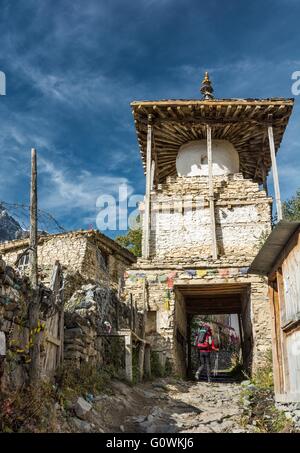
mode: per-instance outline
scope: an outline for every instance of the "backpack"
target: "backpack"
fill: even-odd
[[[200,327],[196,333],[194,341],[194,346],[196,346],[200,343],[203,343],[204,340],[207,332],[207,328],[205,327]]]

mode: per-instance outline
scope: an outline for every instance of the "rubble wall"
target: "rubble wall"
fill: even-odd
[[[30,347],[31,349],[30,337],[28,309],[33,296],[31,286],[28,277],[20,275],[19,271],[6,264],[0,255],[0,325],[1,347],[0,359],[1,363],[0,379],[1,381],[1,390],[10,389],[18,389],[28,382],[28,376],[30,357]],[[47,309],[50,307],[52,299],[52,292],[47,288],[42,285],[40,288],[41,302],[41,309],[39,323],[41,327],[40,334],[43,340],[46,330],[44,330],[45,322],[47,315]],[[43,355],[41,346],[41,360]],[[37,334],[33,334],[32,338]]]
[[[152,225],[150,237],[150,255],[152,259],[168,262],[179,261],[189,263],[203,259],[207,259],[211,254],[211,241],[210,218],[208,198],[208,177],[181,177],[173,178],[169,177],[165,184],[161,184],[151,196],[152,216]],[[271,232],[271,198],[267,197],[265,191],[259,189],[258,184],[250,180],[245,180],[241,174],[226,176],[214,177],[216,229],[217,240],[219,253],[223,262],[230,262],[234,265],[243,265],[243,260],[249,262],[257,253],[259,249],[259,242],[262,234]]]
[[[65,306],[64,359],[73,363],[79,365],[83,362],[88,362],[106,365],[113,365],[121,369],[125,366],[124,359],[125,355],[124,338],[119,338],[108,335],[123,329],[129,329],[131,324],[131,318],[132,314],[131,309],[128,304],[120,302],[114,290],[108,287],[100,286],[96,284],[88,284],[83,286],[75,292]],[[141,337],[142,319],[141,314],[135,312],[136,322],[136,332]]]

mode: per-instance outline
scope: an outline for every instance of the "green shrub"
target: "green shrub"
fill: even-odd
[[[285,417],[284,413],[275,408],[273,385],[272,354],[270,349],[265,355],[264,364],[257,369],[251,380],[252,386],[246,387],[241,395],[242,401],[247,399],[250,404],[244,410],[241,420],[242,426],[249,425],[249,424],[255,426],[255,431],[263,433],[290,432],[294,432],[296,429],[292,422]]]
[[[88,393],[97,394],[107,390],[112,377],[118,377],[114,367],[105,366],[105,367],[97,366],[90,362],[82,363],[78,368],[74,363],[70,362],[71,363],[65,363],[64,366],[59,369],[56,375],[56,384],[59,395],[63,398],[71,398],[80,395],[84,396]]]
[[[272,355],[272,351],[268,350],[265,354],[264,360],[264,364],[260,367],[257,369],[252,378],[252,383],[258,387],[265,389],[273,389],[273,370]]]

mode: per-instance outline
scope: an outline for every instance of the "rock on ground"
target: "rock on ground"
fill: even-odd
[[[76,402],[74,408],[75,414],[76,412],[77,417],[84,420],[89,412],[92,408],[92,405],[83,398],[81,397],[79,397]]]
[[[77,400],[75,412],[78,418],[73,423],[75,430],[79,432],[89,432],[87,431],[116,433],[121,432],[172,433],[211,433],[234,432],[253,432],[253,426],[241,427],[241,417],[243,409],[240,395],[243,387],[236,383],[220,383],[190,382],[177,379],[168,378],[140,384],[133,387],[121,382],[112,382],[112,393],[105,395],[96,396],[92,406],[82,398]],[[79,419],[88,420],[89,424],[81,424]]]

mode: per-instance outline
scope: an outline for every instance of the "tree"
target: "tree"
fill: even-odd
[[[115,240],[121,245],[126,248],[135,255],[135,256],[140,257],[142,253],[142,230],[143,229],[140,228],[136,229],[129,229],[126,235],[116,237]]]
[[[283,203],[283,217],[285,220],[292,221],[300,221],[300,188],[296,191],[296,195],[292,197],[288,200]]]

